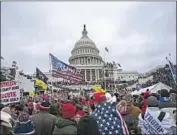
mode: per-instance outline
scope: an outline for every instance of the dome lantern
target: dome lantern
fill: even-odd
[[[82,32],[82,37],[87,37],[87,33],[88,33],[86,29],[86,25],[84,23],[84,28]]]

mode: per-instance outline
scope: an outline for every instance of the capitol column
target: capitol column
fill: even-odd
[[[97,69],[98,75],[97,73],[98,77],[98,80],[100,80],[99,73],[99,69]]]
[[[92,69],[90,69],[90,80],[92,83]]]
[[[85,71],[85,82],[87,81],[86,78],[87,80],[86,75],[86,69],[84,69]]]
[[[98,79],[97,74],[97,69],[95,69],[95,81],[97,82]]]

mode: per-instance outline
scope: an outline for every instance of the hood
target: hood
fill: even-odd
[[[61,117],[60,118],[59,116],[58,121],[56,125],[58,128],[61,128],[72,125],[75,126],[76,126],[76,123],[75,122],[68,119],[65,119]]]
[[[56,116],[60,114],[59,111],[59,109],[56,104],[52,104],[49,109],[50,114],[52,114]]]
[[[107,102],[111,102],[112,101],[112,97],[110,93],[106,93],[105,95],[106,99]]]

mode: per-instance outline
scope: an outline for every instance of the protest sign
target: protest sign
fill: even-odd
[[[146,134],[155,134],[157,135],[162,134],[166,134],[166,132],[161,123],[158,119],[157,116],[155,116],[150,112],[148,108],[147,108],[146,112],[144,116],[144,120],[142,129],[141,130]]]
[[[0,91],[0,103],[3,104],[7,104],[17,102],[21,101],[20,100],[21,93],[20,90],[18,83],[15,81],[3,81],[5,82],[1,82],[0,85],[1,90]]]

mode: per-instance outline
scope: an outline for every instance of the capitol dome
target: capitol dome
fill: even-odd
[[[78,69],[80,69],[83,74],[85,81],[96,81],[101,77],[103,65],[103,61],[100,55],[99,56],[99,51],[94,42],[89,38],[87,34],[88,34],[87,29],[86,31],[86,27],[84,24],[84,28],[82,32],[82,35],[81,39],[76,42],[74,47],[72,51],[71,52],[71,56],[69,59],[69,61],[70,65],[75,67]]]

